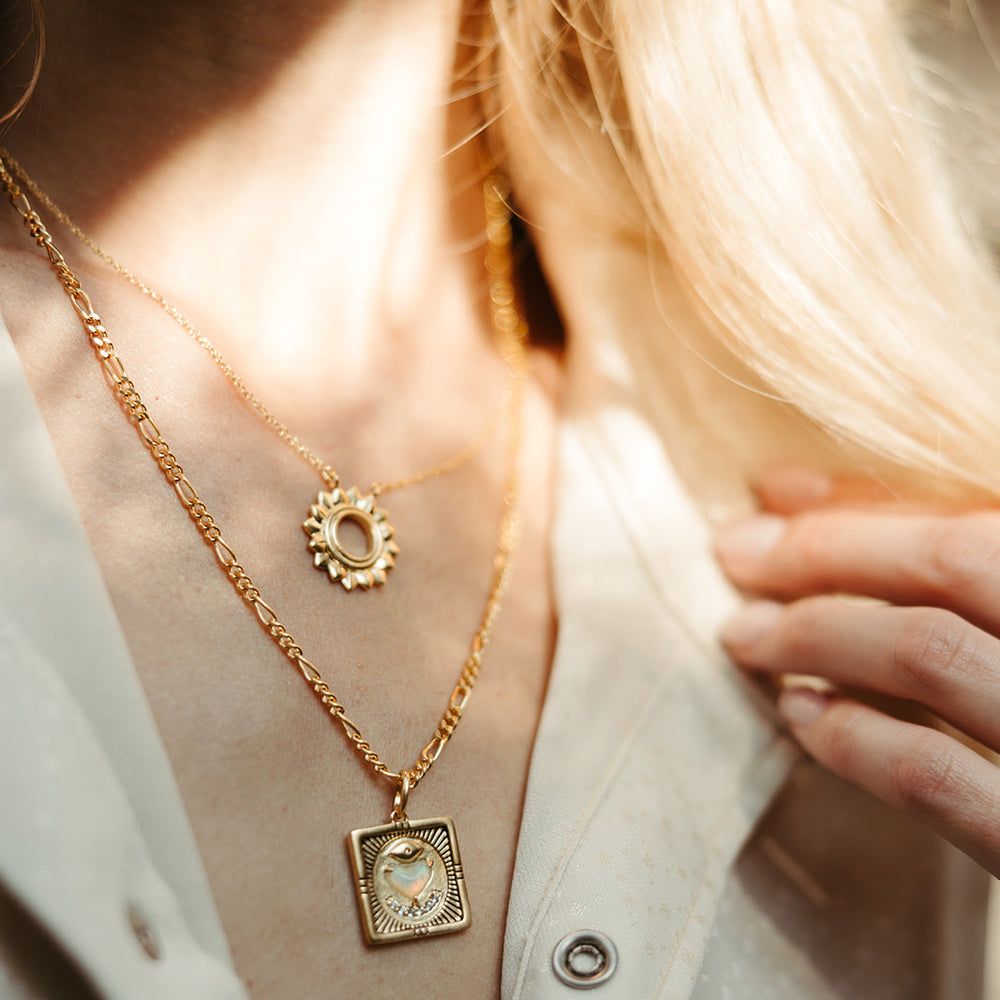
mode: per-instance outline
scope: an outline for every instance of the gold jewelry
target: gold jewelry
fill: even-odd
[[[381,759],[330,688],[249,577],[157,427],[128,374],[88,296],[8,168],[6,151],[0,149],[0,183],[36,243],[45,253],[81,321],[98,361],[143,441],[239,595],[253,609],[260,624],[287,659],[296,666],[309,687],[368,766],[394,784],[394,804],[387,824],[350,832],[349,842],[364,935],[371,944],[433,936],[465,929],[470,923],[469,905],[454,824],[449,816],[411,822],[407,815],[408,798],[442,752],[455,731],[475,686],[512,572],[512,561],[520,536],[518,463],[527,325],[516,309],[511,263],[508,194],[504,179],[492,175],[484,183],[488,246],[485,264],[491,280],[489,300],[492,320],[508,366],[504,406],[510,417],[505,488],[488,598],[470,650],[434,734],[410,767],[394,773]]]
[[[215,346],[178,308],[105,250],[67,215],[36,183],[6,149],[0,146],[0,152],[10,172],[51,215],[124,279],[162,308],[208,354],[247,404],[281,440],[320,475],[326,488],[319,492],[302,527],[307,535],[314,566],[348,591],[382,585],[399,552],[394,529],[387,520],[388,514],[377,506],[378,497],[388,492],[423,483],[456,470],[477,455],[496,428],[504,400],[471,443],[441,463],[425,470],[385,483],[374,481],[366,495],[355,487],[343,488],[336,470],[312,451],[271,411],[236,372]],[[365,552],[353,552],[343,544],[337,530],[343,521],[353,522],[366,536]]]

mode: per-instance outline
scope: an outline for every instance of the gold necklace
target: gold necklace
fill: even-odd
[[[6,149],[0,146],[0,152],[10,172],[51,215],[124,279],[162,308],[208,354],[247,404],[282,441],[319,474],[325,485],[309,508],[309,515],[301,525],[307,536],[314,566],[348,591],[382,585],[394,565],[399,549],[387,512],[377,505],[378,498],[388,492],[423,483],[456,470],[476,456],[497,427],[504,399],[472,442],[444,461],[425,470],[385,483],[374,481],[366,494],[354,486],[344,488],[334,467],[316,454],[270,410],[225,359],[217,347],[171,302],[105,250],[64,212],[36,183]],[[338,530],[344,521],[355,523],[365,538],[364,552],[354,551],[343,543]]]
[[[252,607],[261,626],[301,676],[366,764],[394,785],[394,798],[388,824],[351,831],[348,837],[363,933],[370,945],[421,938],[464,930],[471,922],[465,879],[453,819],[447,816],[411,821],[406,814],[409,796],[440,755],[457,728],[476,684],[512,571],[512,561],[520,536],[519,480],[518,467],[527,324],[517,311],[511,264],[508,193],[504,179],[491,175],[484,183],[487,239],[486,268],[491,280],[489,298],[492,322],[508,367],[504,405],[510,419],[503,504],[492,567],[490,591],[470,649],[434,734],[409,768],[391,771],[374,749],[252,581],[152,419],[91,301],[9,169],[6,151],[0,149],[0,184],[37,245],[43,250],[80,319],[96,357],[141,438],[242,600]]]

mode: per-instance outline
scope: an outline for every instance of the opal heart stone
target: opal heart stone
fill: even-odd
[[[387,853],[387,862],[383,866],[383,873],[389,886],[412,903],[417,902],[422,892],[429,884],[434,873],[434,852],[425,850],[425,846],[414,841],[404,839],[393,845]]]

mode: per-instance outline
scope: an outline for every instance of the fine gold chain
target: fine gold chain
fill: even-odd
[[[475,685],[512,572],[512,560],[521,534],[518,466],[527,325],[517,310],[511,263],[507,182],[492,174],[484,183],[488,246],[485,265],[490,278],[490,312],[508,368],[504,407],[510,414],[506,478],[489,594],[472,645],[436,730],[411,767],[394,773],[381,759],[335,695],[250,578],[157,427],[128,374],[88,296],[9,169],[6,151],[0,151],[0,184],[34,240],[45,253],[81,321],[96,356],[142,440],[217,559],[239,596],[252,607],[260,624],[281,651],[294,665],[354,748],[374,771],[397,784],[395,815],[405,815],[406,796],[434,764],[457,727]]]
[[[31,195],[60,223],[125,280],[163,309],[201,347],[208,353],[218,367],[247,403],[280,439],[316,471],[331,491],[339,485],[340,478],[334,467],[315,454],[288,426],[278,419],[232,367],[211,340],[194,325],[180,309],[104,249],[60,208],[47,193],[42,190],[21,165],[6,149],[0,146],[0,155],[5,161],[10,172]],[[495,430],[504,407],[502,402],[476,437],[466,446],[443,462],[422,471],[384,483],[372,482],[371,495],[377,497],[388,492],[423,483],[456,470],[476,456]]]

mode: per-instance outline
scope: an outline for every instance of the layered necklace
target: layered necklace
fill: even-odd
[[[503,410],[503,399],[477,436],[462,449],[432,467],[387,482],[373,481],[366,493],[355,486],[344,487],[334,466],[315,453],[271,411],[233,368],[212,341],[194,325],[180,309],[94,241],[31,178],[14,158],[2,151],[11,175],[59,222],[124,279],[163,309],[212,359],[246,403],[276,435],[288,447],[318,473],[324,484],[309,507],[308,517],[302,524],[315,567],[348,591],[367,589],[384,584],[400,550],[386,511],[378,506],[377,500],[386,493],[417,485],[456,470],[476,456],[494,431]],[[354,551],[344,543],[339,530],[344,521],[355,524],[366,541],[364,551]],[[502,219],[487,220],[487,225],[499,226],[494,235],[502,233],[506,224]],[[508,332],[497,329],[498,340],[508,340]],[[505,316],[493,317],[502,323],[508,321]],[[506,351],[508,369],[512,363]],[[504,184],[494,177],[494,183]]]
[[[511,575],[513,558],[520,536],[519,476],[518,471],[527,326],[517,307],[510,248],[511,237],[507,182],[499,175],[489,174],[483,184],[487,245],[484,263],[489,280],[488,304],[496,342],[507,369],[499,414],[509,423],[503,498],[488,596],[466,659],[434,733],[410,766],[394,772],[381,758],[250,578],[149,413],[90,299],[26,195],[25,188],[133,284],[168,311],[210,354],[244,398],[282,439],[319,472],[327,488],[320,492],[305,524],[316,564],[347,589],[380,583],[398,551],[384,513],[373,503],[379,494],[456,470],[480,449],[497,418],[464,450],[432,469],[386,485],[375,484],[367,495],[340,486],[338,475],[271,414],[206,339],[171,304],[102,251],[52,203],[4,149],[0,148],[0,184],[37,245],[46,255],[81,322],[94,354],[121,406],[238,595],[253,610],[260,625],[301,676],[365,764],[390,783],[394,799],[388,823],[349,832],[348,840],[363,933],[370,945],[426,937],[459,931],[470,925],[469,903],[454,822],[449,816],[412,820],[406,814],[410,795],[441,754],[456,729],[476,684]],[[369,545],[363,559],[351,554],[341,543],[336,528],[346,518],[364,529]],[[347,559],[369,564],[355,567]]]

